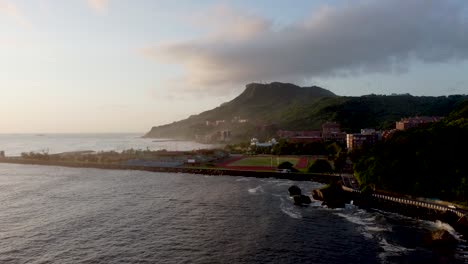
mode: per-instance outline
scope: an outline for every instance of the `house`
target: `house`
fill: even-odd
[[[195,139],[197,142],[206,143],[226,142],[230,142],[232,138],[232,134],[230,130],[221,130],[210,134],[197,134],[195,135]]]
[[[277,135],[281,138],[287,139],[289,142],[296,143],[317,142],[322,141],[321,133],[322,132],[317,130],[299,131],[294,131],[278,130]]]
[[[262,147],[271,147],[276,144],[277,144],[277,142],[275,138],[272,138],[270,141],[266,142],[258,142],[260,141],[256,138],[252,138],[251,141],[251,146]]]
[[[359,148],[363,147],[363,146],[375,144],[379,139],[379,137],[377,133],[369,134],[364,134],[356,133],[354,134],[347,134],[346,137],[346,142],[348,150],[349,151]]]
[[[332,141],[344,143],[346,142],[346,133],[342,132],[341,131],[340,124],[339,124],[335,122],[327,122],[322,125],[322,139],[325,141]]]
[[[217,126],[225,124],[225,120],[216,120],[215,123],[216,127]]]
[[[321,138],[321,131],[316,130],[304,131],[293,131],[279,130],[277,133],[277,134],[280,138],[284,138],[286,139],[296,137],[308,137]]]
[[[341,131],[340,126],[341,125],[336,122],[327,122],[323,124],[322,125],[322,133],[325,134],[340,133]]]
[[[423,116],[421,117],[416,117],[404,118],[399,121],[396,122],[396,129],[399,130],[405,130],[411,128],[420,127],[425,125],[426,124],[440,121],[443,117],[435,117]]]
[[[243,119],[239,116],[234,116],[231,122],[234,123],[247,123],[248,121],[248,119]]]

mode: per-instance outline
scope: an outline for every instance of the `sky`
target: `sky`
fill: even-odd
[[[0,0],[0,133],[86,133],[131,132],[144,133],[154,126],[173,122],[215,107],[234,98],[251,82],[289,82],[304,86],[318,85],[339,95],[354,96],[373,94],[409,93],[413,95],[437,96],[455,94],[468,94],[468,1],[404,0],[321,0],[308,1],[250,0],[215,1],[205,0],[66,0]]]

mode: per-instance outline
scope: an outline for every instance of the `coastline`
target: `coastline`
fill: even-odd
[[[237,176],[263,178],[267,178],[286,179],[294,181],[312,181],[327,184],[341,179],[341,176],[326,174],[304,173],[284,173],[268,171],[261,171],[243,170],[219,168],[208,168],[186,167],[166,167],[144,166],[120,164],[102,163],[78,162],[53,161],[41,160],[29,160],[17,158],[0,158],[0,163],[10,164],[31,165],[54,166],[77,168],[90,168],[116,170],[133,170],[153,172],[180,173],[185,173],[218,176]]]

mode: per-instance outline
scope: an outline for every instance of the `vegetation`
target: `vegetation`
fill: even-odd
[[[49,153],[44,151],[42,152],[23,152],[22,151],[21,156],[23,159],[40,160],[50,160],[50,155],[48,154]]]
[[[328,155],[326,143],[321,142],[301,143],[292,143],[285,140],[281,140],[272,148],[271,153],[275,155]]]
[[[412,129],[396,133],[389,139],[376,145],[369,149],[364,149],[359,154],[354,153],[355,164],[354,168],[360,183],[364,186],[388,191],[404,193],[419,196],[430,197],[459,202],[466,204],[468,199],[468,163],[466,159],[466,152],[468,148],[468,102],[460,104],[457,110],[441,121],[423,128]]]
[[[280,170],[286,170],[290,172],[299,172],[299,170],[295,168],[294,169],[294,164],[290,163],[292,162],[285,161],[285,162],[280,163],[277,168]]]
[[[313,173],[332,173],[333,171],[333,169],[331,165],[327,160],[323,159],[318,159],[309,167],[308,172]]]
[[[280,163],[277,168],[280,169],[292,169],[294,165],[294,164],[291,163],[287,161]]]
[[[271,167],[275,167],[284,162],[288,162],[295,165],[298,161],[300,159],[293,157],[277,157],[271,156],[267,157],[263,156],[257,156],[259,157],[252,156],[254,157],[247,157],[229,164],[229,166],[252,166]]]
[[[185,161],[188,159],[196,159],[200,161],[209,162],[224,158],[228,155],[225,151],[213,149],[206,149],[190,151],[171,151],[161,150],[153,151],[148,149],[142,150],[128,149],[120,152],[114,151],[102,151],[98,152],[90,151],[83,151],[69,152],[57,154],[50,154],[46,152],[36,152],[22,153],[21,156],[23,159],[36,160],[43,160],[58,161],[73,162],[96,163],[120,163],[135,159],[149,161],[164,161],[169,162],[177,160]]]

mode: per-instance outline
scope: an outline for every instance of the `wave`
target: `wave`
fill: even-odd
[[[340,212],[335,214],[344,218],[350,222],[359,226],[358,229],[365,238],[370,239],[376,240],[383,251],[378,255],[383,264],[392,262],[387,259],[390,257],[396,257],[406,253],[414,250],[397,244],[393,244],[388,242],[384,237],[385,236],[381,233],[393,231],[391,227],[388,223],[379,223],[382,219],[363,210],[359,209],[355,211],[347,214],[348,210],[343,213]]]
[[[264,193],[263,187],[261,185],[257,186],[258,187],[248,189],[248,192],[252,194],[256,194],[257,192],[260,193]]]
[[[251,179],[245,177],[241,177],[241,178],[234,180],[237,182],[239,182],[250,181]]]
[[[413,251],[413,249],[409,249],[402,246],[397,245],[389,243],[385,238],[382,238],[379,242],[380,247],[383,249],[383,253],[382,251],[378,256],[382,261],[384,263],[390,263],[388,262],[387,262],[387,258],[391,257],[400,256],[408,252]]]
[[[280,207],[281,211],[292,218],[297,219],[302,218],[302,214],[301,213],[298,209],[297,206],[293,205],[293,203],[289,201],[285,201],[285,198],[281,197],[280,197],[281,203],[280,202]]]

